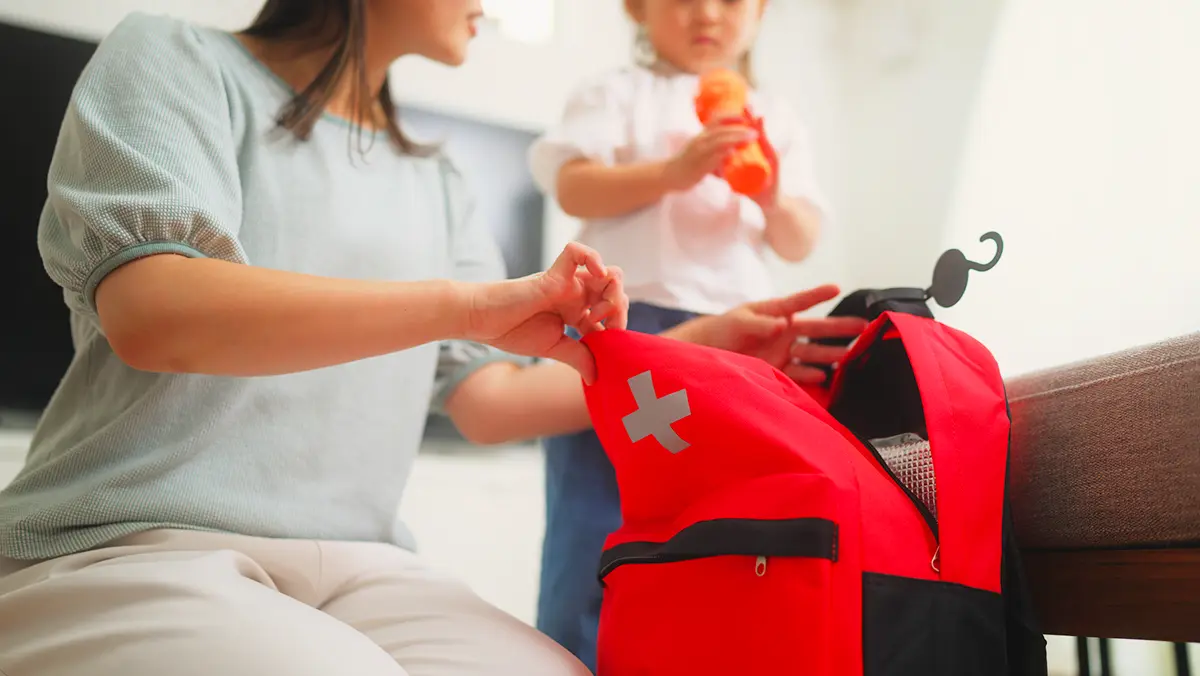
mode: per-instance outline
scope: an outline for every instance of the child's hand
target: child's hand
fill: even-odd
[[[742,145],[755,139],[758,132],[754,129],[745,125],[743,118],[722,118],[713,120],[704,131],[692,139],[682,151],[667,163],[664,173],[664,179],[669,191],[683,191],[691,189],[705,177],[709,175],[720,175],[722,165],[727,156]]]
[[[771,168],[771,177],[770,182],[760,194],[751,197],[764,211],[774,208],[779,202],[779,159],[776,151],[766,135],[762,117],[752,118],[751,127],[757,134],[758,141],[764,155]]]
[[[591,354],[583,344],[564,335],[564,326],[571,326],[582,334],[608,327],[625,329],[629,301],[624,292],[620,268],[605,267],[596,251],[577,243],[570,243],[548,270],[524,278],[474,287],[469,303],[470,313],[468,339],[492,345],[513,354],[554,359],[574,367],[589,384],[594,377],[595,367]]]

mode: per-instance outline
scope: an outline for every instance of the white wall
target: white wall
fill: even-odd
[[[434,110],[534,130],[543,129],[556,119],[570,89],[582,74],[598,72],[625,62],[632,42],[632,32],[627,23],[620,2],[603,0],[565,0],[557,4],[556,32],[552,41],[543,45],[525,45],[484,34],[473,43],[469,61],[462,67],[450,68],[419,59],[403,60],[393,69],[394,88],[400,100],[415,103]]]
[[[965,152],[960,184],[944,242],[987,259],[991,245],[972,245],[982,233],[993,228],[1006,237],[1006,252],[998,267],[973,279],[961,306],[942,312],[943,318],[973,333],[993,350],[1006,373],[1017,373],[1125,348],[1200,329],[1200,77],[1200,4],[1192,0],[1058,0],[1010,0],[990,57]]]
[[[841,185],[845,186],[841,208],[842,226],[848,234],[844,248],[849,282],[856,287],[927,286],[942,245],[940,234],[946,218],[965,131],[978,91],[979,76],[1003,0],[863,0],[847,4],[843,27],[841,68],[843,99]]]
[[[841,72],[843,53],[843,11],[838,0],[776,0],[768,7],[755,49],[755,71],[763,87],[784,98],[794,107],[810,132],[818,178],[832,205],[831,220],[824,229],[817,247],[808,259],[798,264],[787,264],[772,257],[771,267],[778,290],[783,293],[831,282],[849,284],[850,280],[844,265],[844,248],[849,240],[850,224],[846,211],[849,186],[846,181],[848,154],[844,151],[845,105]]]

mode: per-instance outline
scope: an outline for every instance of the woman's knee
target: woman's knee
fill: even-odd
[[[93,676],[120,676],[144,673],[169,673],[181,676],[263,674],[321,675],[347,673],[375,676],[402,676],[406,674],[387,653],[354,629],[259,582],[244,577],[203,575],[205,568],[187,560],[140,565],[131,561],[97,565],[42,579],[0,595],[0,673],[87,673]]]
[[[522,621],[492,605],[456,579],[428,566],[412,553],[388,548],[367,548],[350,544],[326,547],[326,575],[348,574],[352,584],[343,585],[339,594],[322,606],[325,612],[360,631],[391,654],[395,661],[412,676],[482,676],[494,674],[527,674],[541,676],[590,676],[590,671],[559,644]]]

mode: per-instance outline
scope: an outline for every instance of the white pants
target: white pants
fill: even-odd
[[[0,560],[0,613],[0,673],[15,676],[127,676],[145,674],[181,676],[423,676],[494,675],[549,676],[590,674],[587,669],[559,646],[524,623],[487,604],[465,586],[425,567],[414,554],[386,544],[264,539],[231,535],[162,530],[133,536],[103,548],[17,568],[16,562]]]

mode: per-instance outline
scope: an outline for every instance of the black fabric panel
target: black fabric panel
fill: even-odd
[[[998,594],[949,583],[865,573],[863,592],[863,630],[864,676],[1006,676],[1005,609],[1002,597]]]
[[[865,439],[882,438],[904,433],[913,433],[927,439],[928,434],[920,392],[912,366],[902,341],[897,339],[885,340],[879,338],[857,360],[843,365],[842,388],[836,400],[830,403],[829,412],[858,437]],[[882,329],[891,329],[890,324]]]

